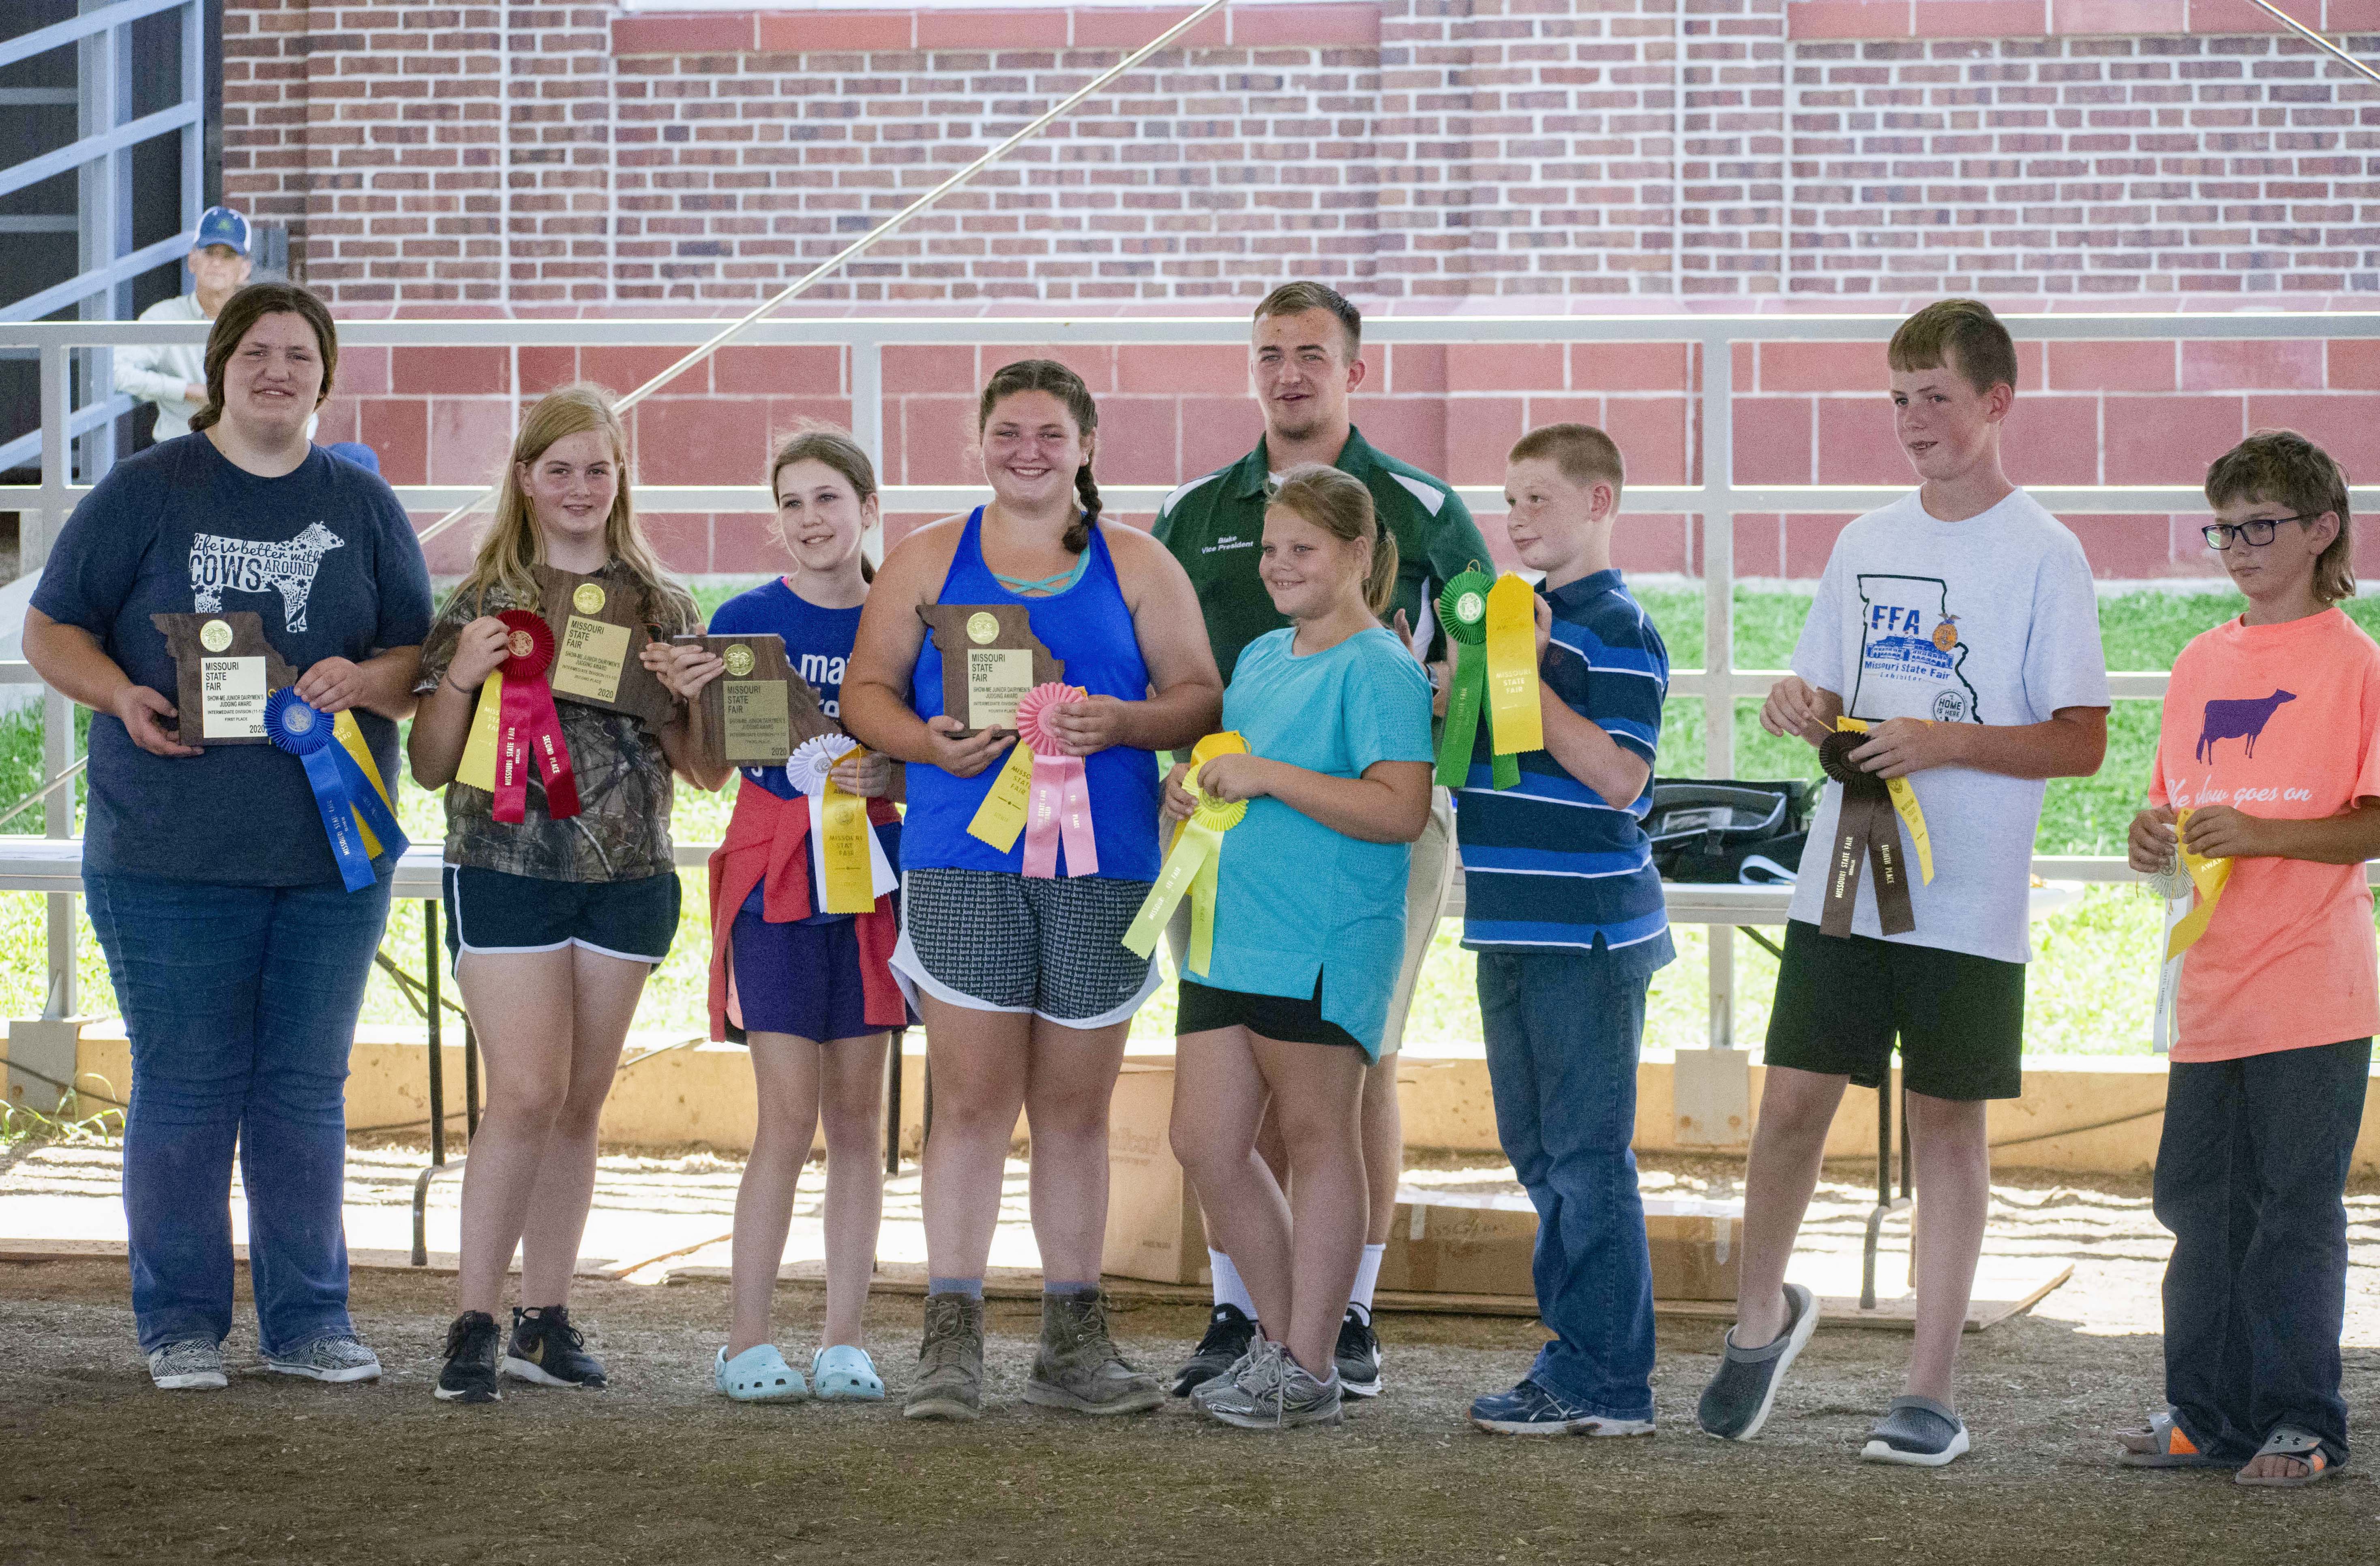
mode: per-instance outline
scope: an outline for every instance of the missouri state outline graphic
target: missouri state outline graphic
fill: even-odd
[[[1876,722],[1890,716],[1917,715],[1943,722],[1983,722],[1977,693],[1962,673],[1970,649],[1948,601],[1947,584],[1941,578],[1864,573],[1855,578],[1861,602],[1862,648],[1847,710],[1852,717]]]

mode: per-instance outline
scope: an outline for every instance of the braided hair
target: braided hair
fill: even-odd
[[[992,375],[979,396],[978,438],[999,401],[1019,393],[1038,391],[1054,395],[1065,406],[1083,437],[1094,434],[1098,426],[1098,407],[1085,382],[1075,371],[1055,360],[1029,359],[1006,364]],[[1087,550],[1103,503],[1087,460],[1075,471],[1075,485],[1082,507],[1077,518],[1062,538],[1063,548],[1077,554]]]

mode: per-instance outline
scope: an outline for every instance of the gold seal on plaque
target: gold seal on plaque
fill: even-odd
[[[601,611],[606,601],[606,596],[602,588],[596,583],[587,582],[579,585],[572,594],[572,602],[577,612],[584,614],[596,614]]]
[[[971,640],[978,645],[988,645],[1000,635],[1000,625],[997,617],[987,612],[979,612],[970,616],[966,624],[966,633]]]
[[[232,644],[234,634],[229,625],[221,618],[206,621],[200,631],[200,641],[204,650],[219,653],[227,649]]]
[[[723,660],[726,672],[730,676],[740,679],[748,676],[755,667],[755,660],[751,649],[744,644],[733,644],[724,651]]]

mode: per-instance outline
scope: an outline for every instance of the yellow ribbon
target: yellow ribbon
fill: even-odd
[[[1493,755],[1513,756],[1544,748],[1536,642],[1535,593],[1529,584],[1516,574],[1505,573],[1488,593],[1485,636],[1486,662]]]
[[[821,830],[820,854],[825,912],[855,914],[872,912],[875,903],[868,843],[868,799],[839,789],[829,772],[821,799]],[[867,756],[864,748],[856,747],[838,759],[835,764]]]
[[[1909,780],[1903,776],[1886,780],[1888,795],[1897,813],[1909,832],[1912,846],[1920,869],[1922,883],[1930,884],[1934,876],[1929,836],[1924,815]],[[1839,731],[1866,733],[1869,726],[1865,721],[1840,716],[1835,722]]]
[[[2196,905],[2169,932],[2166,953],[2168,962],[2181,954],[2204,934],[2234,865],[2229,857],[2208,858],[2179,846],[2179,839],[2192,811],[2187,807],[2178,811],[2176,823],[2178,848],[2182,866],[2197,891]]]
[[[1187,892],[1192,904],[1191,939],[1184,966],[1203,978],[1209,971],[1222,834],[1245,818],[1246,802],[1217,800],[1196,785],[1200,767],[1219,754],[1247,754],[1244,737],[1234,731],[1207,735],[1193,748],[1185,785],[1197,802],[1192,817],[1181,823],[1160,875],[1123,938],[1123,946],[1144,959],[1150,957],[1174,909]]]
[[[1026,825],[1032,784],[1032,751],[1020,737],[1013,743],[1001,771],[968,825],[967,832],[1003,854],[1011,851]]]
[[[334,716],[334,735],[356,761],[393,815],[394,806],[370,749],[351,711],[344,710]],[[361,813],[352,809],[366,857],[378,857],[382,846],[364,821]]]
[[[478,702],[455,781],[493,795],[496,787],[496,762],[499,747],[499,720],[503,682],[501,673],[491,672],[480,690]]]

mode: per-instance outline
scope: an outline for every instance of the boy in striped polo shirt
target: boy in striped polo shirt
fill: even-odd
[[[1561,423],[1532,431],[1510,451],[1506,489],[1509,536],[1523,564],[1545,573],[1535,606],[1545,750],[1522,755],[1517,786],[1492,787],[1489,724],[1482,722],[1465,785],[1457,792],[1458,839],[1465,877],[1464,945],[1479,953],[1477,982],[1500,1138],[1540,1216],[1533,1271],[1542,1320],[1556,1335],[1515,1388],[1476,1399],[1471,1416],[1479,1428],[1500,1434],[1645,1436],[1653,1434],[1654,1317],[1648,1248],[1632,1149],[1637,1063],[1649,977],[1675,955],[1644,828],[1670,666],[1662,639],[1609,561],[1624,475],[1621,452],[1599,429]]]

